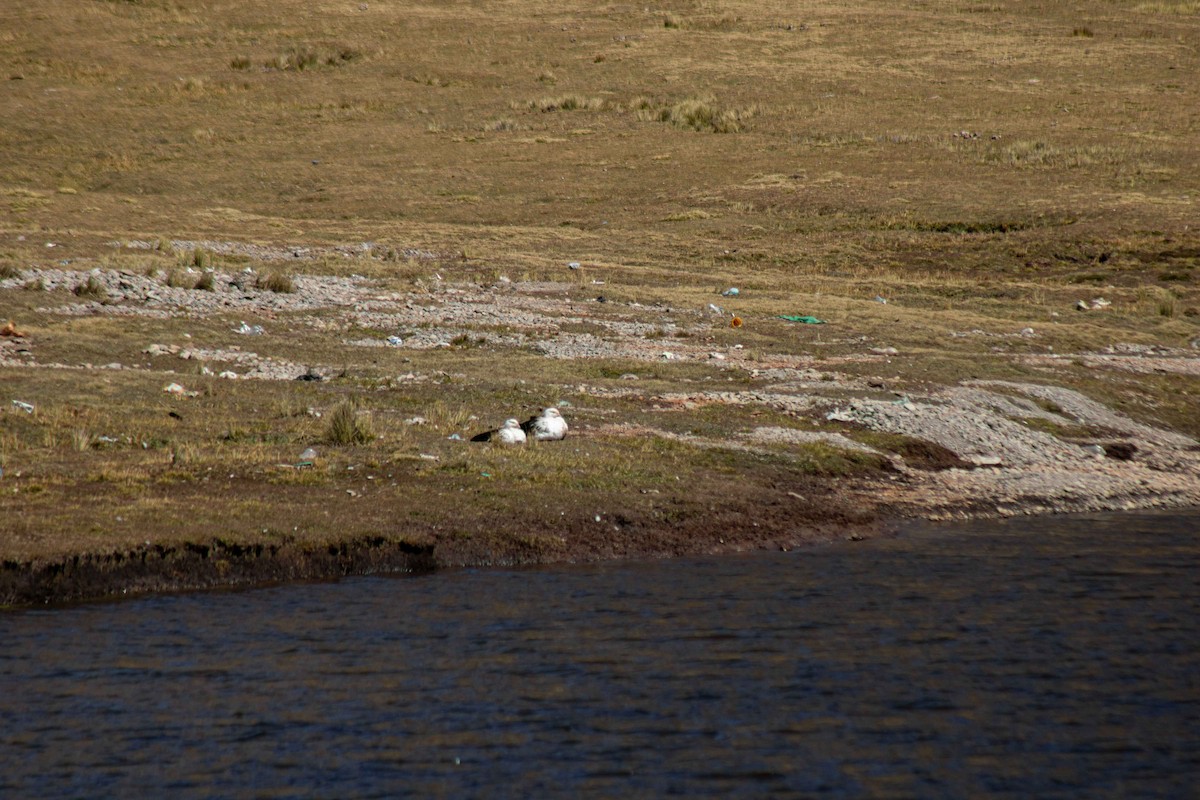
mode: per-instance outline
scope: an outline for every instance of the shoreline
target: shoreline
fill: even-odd
[[[336,581],[346,577],[391,574],[431,574],[446,570],[530,567],[588,563],[642,561],[755,552],[800,550],[840,541],[863,541],[894,536],[913,526],[945,528],[963,522],[985,520],[1000,521],[1022,515],[1032,518],[1102,514],[1200,514],[1200,496],[1185,504],[1124,501],[1119,505],[1093,501],[1049,511],[1035,502],[1014,513],[990,513],[963,505],[955,510],[916,516],[883,516],[859,524],[798,529],[790,536],[768,529],[760,537],[741,537],[719,542],[697,540],[694,548],[655,539],[624,543],[630,548],[618,555],[599,556],[594,552],[522,553],[514,550],[483,553],[380,536],[359,537],[320,545],[297,542],[245,545],[218,539],[174,545],[143,545],[122,552],[78,554],[23,563],[7,561],[0,565],[0,612],[61,607],[182,593],[257,589],[298,583]],[[852,493],[870,492],[868,487],[855,487]]]

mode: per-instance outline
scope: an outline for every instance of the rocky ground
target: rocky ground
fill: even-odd
[[[187,376],[198,373],[232,381],[320,380],[338,373],[338,359],[309,353],[305,337],[319,335],[336,342],[333,353],[377,348],[408,354],[470,345],[498,352],[520,351],[570,363],[607,359],[632,366],[613,380],[571,383],[574,396],[593,399],[596,411],[573,427],[573,437],[619,440],[623,437],[659,438],[710,449],[779,454],[817,442],[833,448],[879,455],[892,465],[888,475],[833,481],[845,502],[895,518],[958,519],[969,517],[1200,506],[1200,446],[1191,436],[1136,420],[1052,379],[1054,366],[1067,362],[1097,371],[1200,375],[1200,351],[1116,342],[1097,352],[1015,352],[1001,357],[1047,373],[1046,381],[967,379],[948,384],[897,379],[911,353],[881,340],[829,325],[820,349],[750,347],[710,332],[731,329],[735,299],[714,295],[711,302],[672,305],[609,292],[608,284],[568,266],[562,282],[527,282],[500,275],[488,282],[455,281],[437,270],[440,254],[412,251],[392,256],[430,265],[429,274],[402,288],[351,271],[337,276],[304,271],[306,261],[364,258],[372,244],[340,248],[255,246],[224,242],[175,242],[174,247],[202,246],[215,253],[236,253],[257,259],[258,270],[213,270],[210,289],[188,288],[204,274],[112,269],[30,268],[0,282],[0,291],[37,291],[45,300],[34,312],[44,318],[102,317],[159,320],[230,320],[223,345],[194,346],[185,338],[140,341],[136,357],[100,364],[42,357],[37,336],[21,335],[20,324],[0,340],[0,368],[15,370],[130,370],[154,373],[186,393]],[[796,422],[792,427],[767,424],[724,431],[682,432],[652,421],[710,407],[762,409]],[[646,380],[658,364],[702,364],[705,377],[666,391]],[[875,446],[863,431],[929,443],[936,463]],[[385,377],[391,386],[454,380],[453,372],[414,369]],[[258,277],[274,262],[288,262],[293,291],[262,289]],[[649,413],[635,423],[620,419],[613,402]],[[1003,335],[1025,340],[1038,334],[1031,328]],[[258,343],[270,343],[271,355],[259,355]],[[132,242],[126,249],[150,249],[149,242]],[[5,413],[22,413],[18,397]]]

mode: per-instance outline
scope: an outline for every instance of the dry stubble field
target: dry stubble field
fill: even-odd
[[[876,529],[881,518],[1196,504],[1200,226],[1200,6],[1193,2],[675,2],[666,5],[508,2],[15,2],[0,12],[0,316],[24,335],[0,337],[0,534],[4,599],[15,602],[402,567],[641,556],[779,546]],[[557,403],[573,426],[567,442],[508,449],[454,440]],[[788,322],[779,315],[816,315],[825,325]],[[308,446],[319,452],[311,467],[296,467]]]

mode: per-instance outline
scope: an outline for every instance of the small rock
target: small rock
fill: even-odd
[[[730,287],[723,291],[721,295],[728,297],[740,296],[740,290],[736,287]]]
[[[1112,442],[1102,446],[1106,456],[1116,460],[1131,460],[1138,447],[1131,442]]]
[[[625,373],[620,376],[620,380],[632,381],[633,380],[640,380],[639,376],[633,373]]]
[[[1084,445],[1082,448],[1085,453],[1097,458],[1102,458],[1106,457],[1106,449],[1098,444]]]
[[[999,456],[993,455],[978,455],[971,456],[968,460],[977,467],[997,467],[1002,465],[1003,461]]]

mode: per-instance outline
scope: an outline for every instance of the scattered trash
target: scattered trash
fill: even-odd
[[[638,380],[640,379],[638,375],[634,373],[625,373],[618,377],[621,380],[627,380],[625,381],[634,380]]]
[[[462,436],[457,433],[453,433],[447,437],[448,440],[457,441],[462,441]]]
[[[577,270],[581,268],[581,263],[577,261],[573,261],[568,263],[568,267],[573,270]]]
[[[436,455],[423,453],[419,455],[420,459],[430,461],[439,461],[440,457]]]
[[[851,423],[859,421],[852,409],[836,409],[829,412],[825,415],[826,420],[831,421],[846,422]]]
[[[30,414],[34,412],[35,406],[27,402],[17,400],[13,400],[12,404],[18,408]]]
[[[605,281],[596,279],[593,279],[592,282],[593,285],[605,285],[606,283]]]
[[[826,324],[826,321],[812,316],[800,315],[778,315],[778,318],[788,321],[806,324]]]
[[[871,349],[872,353],[883,355],[894,355],[898,354],[898,350],[894,347],[876,347]]]
[[[712,313],[723,316],[724,313],[723,309],[716,305],[709,302],[708,308]]]
[[[731,320],[730,327],[735,329],[743,327],[743,319],[735,315]]]
[[[310,447],[304,450],[299,456],[299,460],[311,462],[317,458],[318,454],[314,448]]]
[[[1096,458],[1104,458],[1107,454],[1103,446],[1095,444],[1082,446],[1084,452]]]
[[[0,327],[0,336],[9,337],[24,337],[25,333],[17,329],[14,322],[10,320],[2,327]]]
[[[916,409],[916,406],[907,397],[901,396],[898,400],[893,401],[893,405],[899,406],[907,410],[912,411]]]
[[[236,379],[239,377],[237,373],[229,370],[226,370],[219,373],[217,377],[225,379]]]
[[[244,335],[262,335],[266,330],[261,325],[249,326],[246,322],[242,321],[239,327],[233,330],[237,333]]]
[[[1111,301],[1101,297],[1095,298],[1089,303],[1084,300],[1080,300],[1075,304],[1075,308],[1080,311],[1097,310],[1101,310],[1112,305]]]
[[[401,346],[403,344],[403,340],[398,336],[393,335],[388,337],[387,337],[386,341],[388,345],[395,347]]]
[[[887,304],[888,300],[880,295],[875,295],[874,302],[882,304]]]
[[[573,405],[570,401],[564,400],[559,400],[556,405],[561,408],[571,407]]]
[[[187,390],[181,385],[177,383],[170,383],[162,390],[166,393],[183,397],[195,397],[200,395],[199,391],[191,391]]]
[[[722,353],[718,352],[710,352],[707,357],[712,360],[725,360],[726,356]]]
[[[411,426],[416,425],[423,425],[427,424],[427,419],[422,416],[416,416],[404,420],[404,424]]]
[[[662,359],[668,361],[677,359],[674,353],[668,351],[664,351],[661,355]]]
[[[1035,335],[1035,330],[1031,327],[1026,327],[1020,331],[1020,335],[1024,337],[1031,337]]]
[[[482,477],[488,478],[492,477],[491,473],[487,472],[481,472],[480,475]]]
[[[729,297],[739,296],[740,290],[736,287],[731,287],[720,293],[724,296]]]

